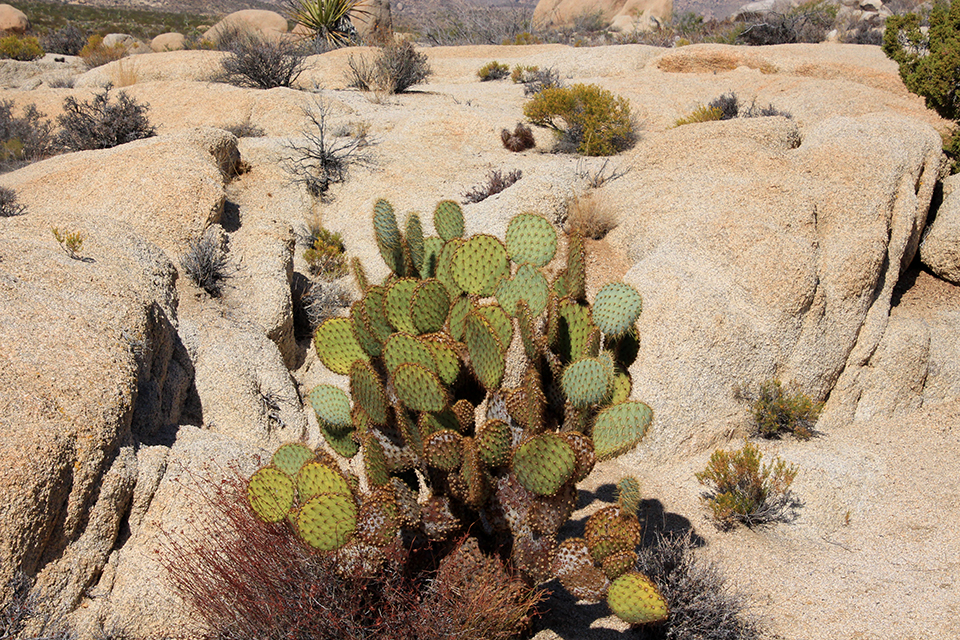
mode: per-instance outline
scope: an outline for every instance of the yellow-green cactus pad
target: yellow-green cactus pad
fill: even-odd
[[[420,272],[421,278],[432,278],[436,276],[440,255],[443,249],[444,242],[441,238],[433,236],[424,239],[424,255],[423,264]]]
[[[495,330],[484,316],[475,311],[471,311],[467,316],[465,323],[464,339],[474,372],[479,380],[487,389],[492,390],[499,388],[505,371],[504,347],[499,340]]]
[[[602,410],[596,417],[591,434],[598,459],[603,460],[618,456],[628,451],[638,444],[645,434],[653,418],[653,410],[643,402],[624,402]]]
[[[325,440],[336,453],[346,458],[352,458],[359,451],[359,447],[353,438],[354,430],[338,431],[334,431],[325,426],[321,425],[321,432]]]
[[[374,424],[382,425],[386,424],[388,417],[388,407],[386,394],[380,379],[373,366],[366,362],[358,361],[353,364],[350,373],[350,388],[352,398],[367,415]]]
[[[526,264],[520,266],[515,276],[511,279],[504,278],[498,287],[496,293],[497,300],[503,308],[509,315],[514,317],[518,316],[517,303],[524,299],[534,316],[538,315],[545,309],[549,295],[549,285],[544,275],[535,267]]]
[[[393,208],[389,202],[383,199],[378,199],[374,205],[373,220],[376,241],[382,257],[386,265],[397,275],[403,275],[403,254],[402,239]]]
[[[567,291],[566,295],[576,300],[581,301],[585,300],[586,272],[586,254],[584,241],[582,235],[574,234],[568,238],[567,257],[567,266],[564,278]]]
[[[425,252],[423,231],[419,216],[415,213],[411,213],[407,220],[405,236],[405,245],[406,251],[414,270],[413,275],[419,273],[422,268]]]
[[[466,317],[475,307],[471,298],[465,296],[458,298],[453,304],[449,316],[449,334],[454,340],[461,341],[464,339],[465,325]]]
[[[624,334],[634,325],[642,310],[642,299],[640,295],[633,287],[621,282],[610,282],[603,286],[596,296],[592,308],[594,321],[600,330],[607,335],[618,336]]]
[[[558,305],[559,320],[557,334],[557,350],[563,362],[572,362],[588,355],[591,342],[591,337],[596,328],[592,321],[589,308],[578,304],[569,297],[560,301]]]
[[[402,278],[392,282],[386,292],[384,303],[384,309],[387,319],[396,330],[412,334],[419,333],[412,319],[411,312],[414,292],[420,281],[412,278]]]
[[[550,262],[556,253],[557,245],[557,234],[552,224],[540,215],[529,213],[523,213],[516,216],[509,222],[505,237],[508,254],[513,261],[520,264],[527,263],[540,268]]]
[[[385,486],[390,483],[389,466],[383,445],[376,435],[372,432],[368,432],[362,441],[363,447],[363,456],[364,468],[369,484],[376,486]]]
[[[394,331],[386,316],[385,308],[386,292],[386,288],[379,286],[372,286],[367,291],[363,300],[365,316],[369,323],[367,327],[372,334],[381,344],[385,342]]]
[[[460,370],[460,360],[455,350],[456,342],[443,333],[420,335],[421,342],[430,348],[436,363],[436,372],[445,385],[451,385],[456,379]]]
[[[359,300],[351,306],[350,317],[353,323],[353,329],[358,342],[366,353],[372,357],[378,357],[382,349],[382,343],[378,337],[374,332],[372,324],[366,312],[364,300]]]
[[[610,586],[607,593],[607,602],[614,614],[628,623],[638,625],[659,622],[665,620],[669,617],[669,610],[666,602],[656,586],[649,578],[637,572],[629,572],[617,578]]]
[[[569,445],[555,433],[547,432],[526,440],[516,449],[511,461],[513,471],[521,485],[528,490],[539,495],[548,496],[556,494],[564,484],[572,477],[576,463],[575,454]]]
[[[341,493],[318,494],[305,503],[298,511],[295,519],[297,531],[304,542],[318,550],[328,552],[337,550],[351,540],[356,530],[358,511],[352,497]]]
[[[571,447],[577,459],[574,475],[574,482],[577,483],[583,480],[590,474],[594,467],[596,462],[596,457],[592,441],[589,437],[574,431],[559,434]]]
[[[509,275],[509,262],[506,250],[500,240],[490,235],[479,234],[471,237],[457,249],[452,262],[452,274],[459,287],[470,294],[485,297],[494,295],[500,280]]]
[[[614,374],[612,364],[596,358],[584,358],[573,363],[564,369],[561,381],[563,390],[571,404],[579,410],[605,401],[609,396],[613,382]]]
[[[286,443],[278,448],[271,458],[271,465],[280,469],[292,477],[296,476],[303,464],[314,457],[314,451],[302,443]]]
[[[295,492],[295,486],[293,478],[282,470],[272,466],[268,466],[259,470],[250,478],[247,488],[247,496],[252,509],[258,518],[266,522],[279,522],[285,518],[294,504]]]
[[[457,282],[453,274],[453,263],[456,252],[466,241],[460,238],[454,238],[446,243],[443,248],[437,261],[436,278],[442,282],[445,286],[451,299],[456,298],[462,294],[463,290]]]
[[[451,302],[445,286],[438,279],[427,279],[421,281],[414,290],[411,308],[411,316],[418,333],[434,333],[442,330],[451,306]]]
[[[348,495],[352,495],[349,485],[340,471],[326,464],[316,461],[310,461],[303,465],[296,477],[296,483],[298,498],[301,503],[305,503],[311,498],[322,493],[340,493]]]
[[[399,365],[414,363],[421,365],[431,371],[436,371],[437,365],[431,348],[425,342],[414,336],[404,333],[394,333],[386,343],[383,350],[383,359],[388,371],[393,372]]]
[[[464,220],[462,210],[459,204],[454,201],[448,200],[438,202],[434,214],[434,226],[439,236],[445,241],[449,241],[454,238],[462,237],[464,233]]]
[[[358,340],[353,328],[353,321],[348,318],[328,318],[318,328],[314,337],[314,341],[317,354],[322,363],[331,371],[343,375],[347,375],[353,362],[357,360],[368,360],[368,356]]]
[[[480,457],[484,464],[491,468],[498,467],[506,463],[509,457],[512,437],[510,428],[508,424],[499,420],[487,420],[479,430],[476,437]]]
[[[393,382],[399,399],[404,405],[414,411],[440,412],[449,402],[449,395],[436,374],[419,364],[410,363],[398,366],[393,374]]]
[[[601,565],[603,571],[612,581],[630,571],[635,570],[638,558],[638,554],[633,549],[628,549],[610,555],[604,559]]]
[[[335,432],[341,433],[353,428],[349,398],[344,391],[331,385],[316,385],[308,395],[308,401],[314,410],[320,424]]]

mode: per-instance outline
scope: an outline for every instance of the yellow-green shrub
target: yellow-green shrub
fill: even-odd
[[[477,74],[481,81],[499,80],[510,74],[510,69],[508,65],[496,61],[492,61],[480,68],[477,72]]]
[[[636,136],[628,100],[596,85],[577,84],[570,87],[548,87],[538,92],[524,107],[524,114],[533,124],[551,128],[557,132],[559,150],[571,151],[590,156],[600,156],[613,155],[631,146]]]
[[[120,59],[128,54],[127,48],[120,44],[108,47],[103,44],[103,37],[99,35],[92,35],[79,54],[86,64],[88,68],[94,68]]]
[[[723,113],[721,108],[707,105],[699,105],[691,114],[676,121],[675,126],[679,127],[688,124],[698,123],[710,121],[718,121],[722,119]]]
[[[29,61],[34,60],[43,56],[45,52],[35,37],[28,37],[22,38],[15,35],[0,38],[0,58],[17,60],[18,61]]]

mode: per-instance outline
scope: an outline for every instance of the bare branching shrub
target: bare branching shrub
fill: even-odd
[[[350,305],[350,297],[346,288],[337,280],[310,279],[301,276],[294,280],[292,287],[292,298],[295,333],[298,339],[309,339],[324,320],[339,315],[342,310]]]
[[[523,84],[524,96],[531,96],[547,88],[559,88],[563,86],[559,73],[555,68],[549,67],[542,69],[537,66],[528,66],[516,65],[511,74],[511,78],[515,84]]]
[[[624,176],[630,171],[630,167],[624,168],[610,166],[610,159],[606,158],[598,168],[592,169],[587,166],[583,160],[578,161],[576,169],[576,174],[578,178],[585,181],[590,188],[599,188],[605,184],[611,182]]]
[[[600,192],[589,192],[581,196],[575,195],[567,201],[566,216],[561,222],[565,232],[571,235],[579,235],[583,237],[598,240],[604,237],[619,224],[617,217],[609,203]]]
[[[299,44],[288,40],[267,38],[249,30],[236,30],[226,34],[221,34],[221,46],[228,53],[221,60],[222,71],[221,80],[235,86],[267,89],[292,86],[305,68],[307,53]]]
[[[653,545],[640,549],[637,569],[655,582],[669,606],[669,619],[662,624],[639,629],[640,637],[644,640],[758,640],[761,636],[759,625],[748,614],[744,597],[730,587],[717,565],[696,555],[692,536],[689,532],[685,535],[658,536]]]
[[[424,82],[431,73],[426,55],[417,51],[413,44],[408,41],[391,41],[379,48],[377,56],[371,61],[355,56],[349,56],[348,61],[347,79],[349,86],[365,91],[383,91],[390,94],[400,93],[417,84]]]
[[[740,110],[739,100],[735,92],[729,92],[721,95],[708,103],[708,108],[714,108],[720,110],[720,120],[728,120],[738,117]]]
[[[265,136],[265,131],[257,125],[250,122],[249,117],[243,121],[243,122],[225,127],[224,129],[238,138],[251,137],[261,137]]]
[[[21,215],[26,212],[26,206],[17,202],[17,193],[12,189],[4,187],[0,187],[0,217],[11,217]]]
[[[470,203],[474,203],[479,202],[491,196],[501,192],[515,183],[522,177],[522,170],[517,170],[511,171],[505,175],[499,170],[493,170],[488,174],[486,183],[476,186],[462,196],[464,201]]]
[[[367,148],[370,143],[365,130],[359,130],[354,134],[339,137],[332,135],[329,120],[329,104],[319,101],[303,111],[308,121],[308,127],[301,131],[300,137],[289,142],[286,148],[292,153],[286,160],[285,167],[295,183],[305,186],[310,194],[316,198],[327,199],[330,186],[346,181],[350,166],[369,166],[374,162]]]
[[[762,464],[762,454],[756,446],[748,441],[739,451],[715,450],[705,470],[695,474],[699,482],[708,488],[702,499],[710,509],[718,527],[725,529],[740,523],[751,526],[789,519],[798,503],[789,488],[798,472],[797,467],[775,457],[772,465]]]
[[[0,639],[10,639],[18,637],[18,633],[22,630],[27,620],[35,615],[35,602],[30,593],[33,581],[24,573],[18,571],[6,585],[4,591],[10,594],[9,599],[0,609]]]
[[[64,100],[63,113],[56,120],[61,128],[53,139],[56,146],[68,151],[111,148],[132,141],[154,136],[157,130],[149,122],[147,115],[149,106],[139,103],[122,91],[118,92],[116,102],[111,102],[109,97],[110,85],[101,92],[94,95],[92,102],[79,102],[71,95]]]
[[[748,24],[737,37],[738,42],[754,46],[763,45],[798,43],[818,43],[823,41],[828,31],[833,27],[839,7],[824,0],[811,0],[805,3],[782,12],[770,11],[757,21]]]
[[[186,275],[200,288],[215,298],[221,296],[226,282],[231,276],[229,260],[215,234],[208,232],[189,243],[187,250],[181,257],[180,263]]]
[[[518,123],[512,133],[507,129],[503,129],[501,133],[501,138],[503,146],[513,152],[520,152],[532,148],[536,146],[536,142],[531,129],[522,123]]]
[[[13,101],[0,101],[0,171],[6,171],[18,168],[28,163],[47,157],[53,153],[53,142],[52,125],[37,109],[35,105],[28,105],[20,116],[13,115]]]
[[[88,40],[86,33],[74,24],[69,23],[58,29],[49,32],[40,38],[40,43],[45,51],[52,53],[76,56],[82,51]]]
[[[421,18],[413,28],[425,41],[442,46],[489,44],[497,45],[515,41],[520,35],[532,33],[532,7],[514,8],[499,6],[478,8],[462,8],[455,12],[450,11],[436,12]]]

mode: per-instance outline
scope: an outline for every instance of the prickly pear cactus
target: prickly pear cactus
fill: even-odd
[[[544,217],[524,212],[510,221],[504,239],[482,234],[464,238],[463,212],[454,201],[438,203],[432,221],[439,236],[428,236],[418,214],[411,214],[401,226],[390,203],[378,200],[373,211],[374,238],[391,274],[381,285],[370,282],[359,262],[352,266],[364,296],[352,306],[349,317],[327,319],[317,330],[313,341],[319,359],[330,370],[348,377],[343,388],[320,385],[308,394],[327,444],[343,458],[359,454],[366,477],[365,490],[324,453],[288,444],[249,483],[251,507],[265,522],[287,521],[302,540],[323,553],[383,546],[397,540],[447,541],[467,530],[510,552],[513,565],[534,584],[557,577],[576,597],[608,601],[613,612],[633,625],[663,620],[667,608],[654,585],[634,571],[641,531],[635,514],[640,502],[639,484],[629,479],[620,485],[618,504],[602,509],[589,520],[583,538],[558,542],[557,533],[576,508],[576,483],[586,478],[597,461],[629,452],[644,436],[654,416],[649,406],[629,399],[632,387],[628,370],[637,353],[636,321],[642,308],[640,294],[624,283],[611,283],[600,289],[593,306],[585,299],[586,263],[583,238],[568,238],[565,257],[551,278],[545,268],[556,261],[559,236]]]

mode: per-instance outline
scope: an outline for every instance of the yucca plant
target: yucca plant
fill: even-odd
[[[313,35],[314,39],[322,39],[331,46],[338,47],[346,46],[357,33],[350,20],[350,15],[359,16],[370,15],[370,11],[363,7],[363,0],[286,0],[288,17],[307,28]]]

